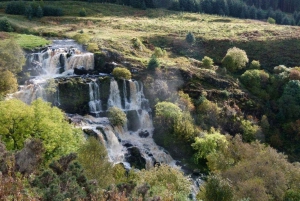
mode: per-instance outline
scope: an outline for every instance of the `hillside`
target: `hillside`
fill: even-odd
[[[300,170],[298,165],[300,154],[300,53],[300,27],[271,24],[264,20],[241,19],[223,16],[155,9],[142,10],[116,4],[67,1],[45,1],[40,4],[32,2],[32,9],[51,7],[64,12],[62,16],[29,16],[6,14],[5,9],[10,2],[0,2],[0,29],[6,29],[10,32],[0,32],[0,77],[4,79],[0,84],[0,133],[1,139],[0,152],[0,171],[4,173],[0,185],[9,186],[9,180],[14,180],[18,188],[9,196],[17,196],[17,190],[27,192],[20,200],[52,200],[50,194],[55,194],[55,199],[60,200],[71,197],[76,200],[176,200],[206,200],[210,201],[249,200],[261,201],[268,200],[300,200]],[[75,73],[74,77],[63,76],[52,79],[44,85],[35,85],[35,81],[27,81],[30,77],[42,74],[37,70],[33,72],[18,48],[18,44],[28,54],[27,61],[38,57],[41,64],[50,63],[48,58],[54,58],[56,67],[63,66],[59,73],[70,70]],[[51,48],[51,40],[75,39],[85,50],[94,54],[77,51],[80,58],[95,58],[84,66],[77,66],[81,74],[76,74],[66,63],[75,58],[69,50]],[[179,170],[162,164],[166,161],[172,164],[173,159],[188,174],[205,180],[197,197],[191,194],[190,183]],[[4,96],[17,90],[16,76],[23,89],[28,89],[24,96],[30,100],[29,105],[13,100],[1,100]],[[125,155],[126,163],[112,164],[107,157],[123,155],[122,146],[129,150]],[[34,100],[41,88],[45,88],[41,96],[52,104]],[[31,158],[32,166],[22,165],[22,156]],[[84,143],[82,132],[87,136],[96,137],[98,141],[88,140]],[[135,171],[126,170],[128,164],[135,168],[148,170]],[[21,183],[15,170],[20,171],[24,176]],[[0,195],[0,200],[11,193],[7,190]],[[142,147],[134,146],[134,141],[140,143]],[[192,35],[192,42],[187,39],[187,35]],[[72,126],[82,126],[82,131]],[[114,71],[121,67],[119,74]],[[70,116],[65,117],[61,110]],[[156,144],[165,149],[157,148]],[[148,167],[159,164],[154,168]]]

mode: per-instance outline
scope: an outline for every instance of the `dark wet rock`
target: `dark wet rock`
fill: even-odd
[[[133,146],[131,143],[127,142],[126,142],[122,145],[128,148]]]
[[[148,130],[143,130],[139,132],[139,136],[142,138],[146,138],[150,135],[149,134]]]
[[[128,147],[128,152],[129,153],[125,154],[125,158],[128,163],[130,163],[131,166],[139,169],[144,169],[146,164],[146,161],[142,156],[139,149],[136,147],[130,147],[129,149]]]
[[[84,75],[88,74],[88,71],[83,67],[77,67],[79,68],[75,67],[74,70],[74,74],[77,75]]]
[[[126,112],[127,119],[130,119],[130,121],[128,121],[128,130],[133,131],[137,131],[140,127],[141,126],[140,123],[139,116],[136,110],[131,110]]]
[[[96,137],[94,138],[99,139],[99,137],[97,133],[91,129],[83,129],[83,132],[87,135],[91,137]]]

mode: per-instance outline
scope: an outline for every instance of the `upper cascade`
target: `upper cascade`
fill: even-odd
[[[94,54],[84,51],[81,45],[77,44],[74,40],[53,40],[52,46],[46,48],[40,52],[36,53],[29,54],[27,55],[26,64],[27,70],[32,74],[36,76],[39,75],[49,75],[53,77],[58,76],[59,74],[71,72],[72,74],[73,69],[76,68],[88,70],[94,70]]]

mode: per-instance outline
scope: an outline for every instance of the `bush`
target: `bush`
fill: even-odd
[[[249,60],[245,51],[235,47],[229,49],[228,50],[225,57],[224,57],[222,61],[222,65],[228,69],[229,70],[233,72],[243,68],[247,65],[246,64]]]
[[[115,78],[122,79],[131,79],[131,73],[128,69],[119,67],[115,67],[112,73],[112,74]]]
[[[154,56],[158,58],[158,57],[162,57],[165,56],[166,52],[166,51],[161,49],[160,47],[156,47],[152,56]]]
[[[253,60],[250,65],[249,68],[252,69],[260,69],[261,65],[260,67],[260,62],[256,60]]]
[[[13,29],[10,22],[9,22],[7,18],[2,18],[0,21],[0,31],[11,32],[13,31]]]
[[[95,51],[99,50],[99,48],[97,44],[95,43],[89,43],[87,47],[87,51],[91,52],[95,52]]]
[[[211,68],[214,62],[212,61],[214,60],[209,57],[205,56],[202,60],[203,66],[206,68]]]
[[[89,35],[88,34],[80,33],[78,35],[77,33],[74,37],[73,35],[73,39],[77,41],[78,43],[82,44],[86,44],[90,39]]]
[[[159,63],[158,59],[154,56],[153,55],[148,63],[148,67],[147,65],[148,70],[154,71],[155,69],[159,67]]]
[[[87,16],[86,10],[83,8],[79,11],[79,16],[83,17]]]
[[[186,36],[186,40],[189,44],[193,44],[195,41],[195,35],[194,37],[193,33],[189,32]]]
[[[135,49],[139,49],[142,50],[143,48],[143,43],[139,40],[141,39],[135,38],[132,39],[133,46]]]
[[[122,126],[126,124],[127,122],[127,118],[125,113],[120,109],[116,107],[111,107],[110,109],[109,107],[108,114],[108,118],[111,124],[111,125],[116,126]]]

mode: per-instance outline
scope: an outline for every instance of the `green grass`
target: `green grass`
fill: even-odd
[[[22,34],[13,34],[13,36],[16,40],[16,41],[22,48],[30,50],[38,47],[42,47],[50,44],[51,43],[50,41],[38,36]]]
[[[300,49],[299,27],[273,25],[266,22],[254,20],[245,20],[214,15],[178,12],[159,9],[154,9],[140,10],[120,5],[71,1],[44,1],[44,5],[58,6],[64,10],[64,16],[60,17],[44,17],[40,19],[34,18],[31,22],[23,16],[6,15],[9,20],[14,26],[19,33],[26,33],[48,37],[66,37],[71,38],[82,31],[90,37],[90,43],[96,43],[103,49],[113,49],[131,60],[135,60],[138,62],[148,60],[152,53],[151,45],[163,48],[167,50],[168,56],[162,59],[165,65],[179,66],[188,66],[191,64],[183,57],[192,57],[200,60],[205,56],[211,57],[218,65],[224,56],[228,48],[235,46],[245,49],[250,59],[260,60],[262,65],[269,68],[282,64],[289,66],[296,65],[300,60],[295,53],[297,49]],[[132,45],[131,38],[137,38],[149,44],[145,50],[135,50]],[[185,42],[185,36],[190,31],[196,36],[196,43],[191,46]],[[79,11],[84,7],[88,15],[85,17],[79,17]],[[7,2],[0,2],[0,8],[4,8]],[[1,16],[5,15],[2,10]]]

